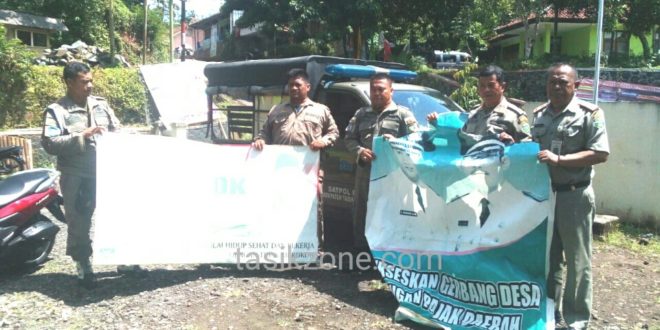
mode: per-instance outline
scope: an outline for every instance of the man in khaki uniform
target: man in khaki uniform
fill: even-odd
[[[96,181],[96,150],[95,135],[100,134],[107,130],[113,131],[119,128],[120,123],[106,101],[100,97],[91,96],[92,86],[92,73],[86,64],[78,62],[71,62],[64,67],[63,78],[67,88],[67,94],[56,102],[48,106],[44,112],[44,124],[42,136],[42,145],[47,152],[57,156],[57,167],[61,174],[60,184],[63,196],[68,230],[66,253],[75,261],[78,273],[79,284],[89,289],[94,286],[95,280],[90,261],[92,250],[90,235],[91,220],[95,207]]]
[[[592,300],[592,281],[591,266],[592,244],[592,225],[595,215],[595,199],[591,181],[594,173],[593,165],[607,161],[609,153],[609,147],[603,111],[597,106],[577,98],[575,92],[578,85],[576,69],[566,64],[559,64],[549,67],[546,89],[549,102],[534,110],[533,138],[541,145],[538,160],[548,164],[553,190],[556,194],[555,222],[550,252],[550,265],[548,283],[548,296],[555,301],[555,319],[560,320],[562,316],[571,329],[586,329],[591,316]],[[564,256],[566,260],[567,276],[562,298],[562,262]]]
[[[503,78],[503,71],[499,66],[489,65],[479,73],[478,92],[482,102],[480,106],[470,112],[467,121],[459,132],[459,137],[462,146],[461,150],[464,154],[470,147],[481,141],[489,139],[496,139],[506,143],[510,143],[531,140],[529,122],[525,112],[508,101],[504,96],[506,84]],[[433,113],[426,118],[432,123],[437,119],[437,114]]]
[[[339,136],[339,131],[328,107],[322,104],[314,102],[307,97],[311,87],[307,73],[301,69],[292,69],[288,75],[289,102],[278,104],[271,109],[262,128],[252,144],[255,149],[263,150],[265,144],[296,145],[309,146],[311,150],[320,150],[327,147],[331,147]],[[322,199],[321,194],[322,190],[323,172],[319,170],[317,233],[319,244],[323,245]]]
[[[288,84],[289,94],[289,101],[275,106],[270,110],[266,121],[252,145],[258,150],[262,150],[265,144],[294,145],[301,145],[308,146],[313,150],[319,150],[333,145],[335,140],[339,137],[338,129],[328,107],[322,104],[314,102],[307,97],[311,87],[307,73],[301,69],[294,69],[289,72]]]
[[[371,106],[358,109],[347,125],[345,139],[348,150],[356,155],[357,159],[356,182],[355,181],[353,218],[354,246],[355,250],[364,250],[369,248],[365,235],[365,220],[366,216],[370,174],[372,161],[376,160],[376,156],[372,150],[372,144],[374,136],[383,136],[387,138],[404,136],[417,131],[417,122],[410,110],[405,107],[396,105],[392,99],[392,80],[387,74],[381,73],[373,76],[370,81],[370,94]]]

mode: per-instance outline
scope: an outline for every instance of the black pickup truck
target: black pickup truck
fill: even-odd
[[[306,70],[310,78],[311,89],[309,94],[310,98],[329,107],[343,137],[346,125],[358,108],[370,105],[369,92],[369,77],[377,72],[388,72],[395,82],[393,97],[395,103],[408,107],[414,114],[420,124],[425,125],[426,115],[432,112],[465,111],[437,90],[406,83],[417,75],[404,66],[398,63],[370,61],[322,56],[308,56],[283,59],[258,60],[208,64],[204,71],[208,81],[207,94],[209,110],[209,132],[216,143],[249,143],[262,126],[270,109],[274,105],[287,100],[288,96],[286,89],[288,71],[294,68],[301,68]],[[321,167],[324,172],[323,197],[324,244],[326,248],[352,246],[352,218],[353,190],[356,161],[355,155],[348,152],[342,138],[334,147],[324,150],[321,155]],[[216,106],[218,94],[224,94],[252,101],[248,106]],[[224,125],[215,125],[219,112],[227,117]]]

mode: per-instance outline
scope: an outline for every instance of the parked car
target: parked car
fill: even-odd
[[[448,68],[461,68],[467,63],[473,62],[472,61],[471,55],[465,52],[455,51],[446,51],[434,50],[429,57],[429,65],[433,68],[439,69]]]
[[[213,111],[225,111],[228,123],[224,136],[218,136],[219,127],[211,130],[214,140],[219,143],[249,143],[262,126],[271,107],[287,99],[286,87],[288,71],[294,68],[305,68],[310,78],[311,89],[309,94],[310,98],[329,107],[343,138],[349,120],[359,108],[370,105],[369,77],[377,72],[386,71],[395,80],[393,98],[395,103],[408,107],[423,126],[426,122],[426,115],[432,112],[465,111],[459,106],[437,90],[404,82],[416,77],[416,72],[408,71],[404,65],[398,63],[370,61],[321,56],[308,56],[296,58],[260,60],[210,64],[205,67],[205,74],[208,80],[209,128],[213,128]],[[348,151],[343,140],[339,139],[334,147],[326,149],[321,153],[321,167],[324,171],[323,198],[325,247],[352,247],[352,219],[353,191],[356,163],[356,156]],[[249,96],[252,102],[251,106],[216,109],[212,100],[219,93]]]

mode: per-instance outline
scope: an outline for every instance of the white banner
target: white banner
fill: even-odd
[[[97,203],[94,242],[94,264],[239,263],[304,263],[316,261],[318,241],[316,234],[318,154],[306,147],[266,146],[262,152],[251,149],[249,145],[223,146],[180,139],[156,136],[116,134],[106,133],[98,142],[97,165]]]

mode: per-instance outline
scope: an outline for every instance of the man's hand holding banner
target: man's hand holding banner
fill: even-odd
[[[458,114],[448,113],[438,119],[439,126],[435,131],[411,135],[402,139],[376,140],[374,150],[379,157],[372,167],[366,233],[377,267],[400,304],[396,319],[410,319],[423,323],[438,324],[456,329],[478,328],[491,329],[518,329],[545,328],[548,321],[553,326],[553,303],[546,298],[546,280],[547,256],[552,228],[554,201],[549,192],[549,178],[546,166],[537,163],[538,144],[523,143],[506,146],[495,140],[480,142],[462,156],[455,132],[463,124]]]

